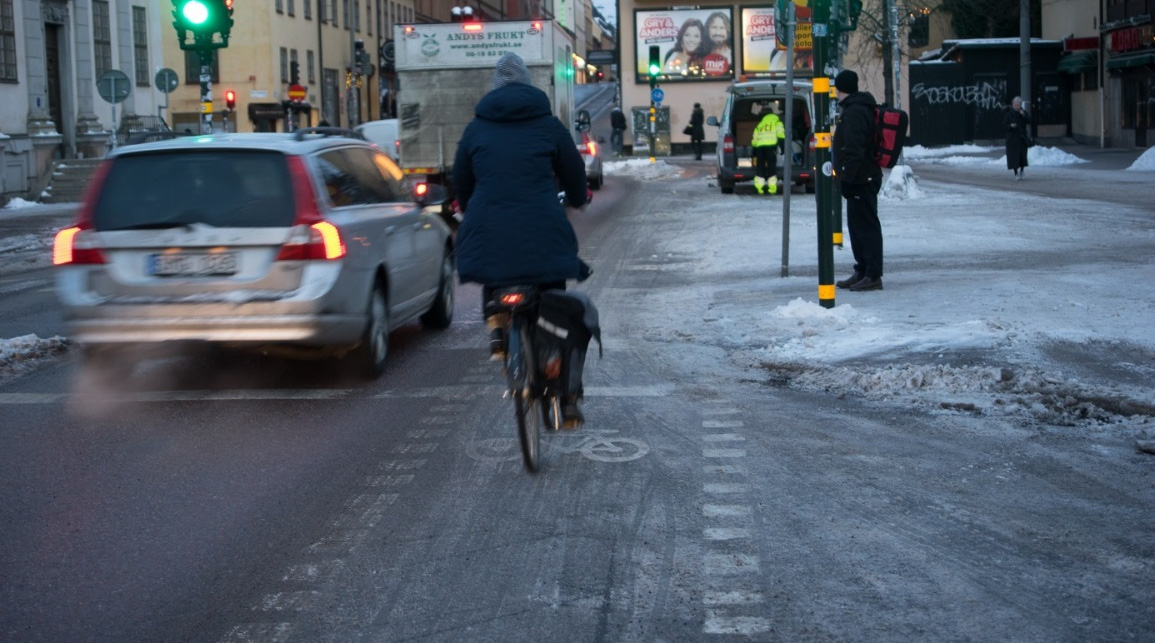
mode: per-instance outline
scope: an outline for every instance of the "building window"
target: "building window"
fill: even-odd
[[[150,85],[150,71],[148,57],[147,30],[146,9],[142,7],[132,6],[135,81],[137,86],[146,87]]]
[[[95,73],[98,80],[104,72],[113,69],[112,58],[111,29],[110,24],[109,3],[105,0],[93,0],[92,4],[93,20],[93,38]]]
[[[279,49],[280,57],[280,75],[282,83],[289,83],[288,57],[288,49],[283,47]]]
[[[197,52],[189,50],[183,51],[185,62],[185,85],[198,85],[201,69],[199,56]],[[219,66],[217,52],[220,50],[211,50],[211,82],[215,83],[219,83]]]
[[[315,56],[313,50],[307,50],[307,54],[306,58],[307,64],[307,82],[310,84],[315,84],[316,80],[315,71]]]
[[[339,27],[338,8],[338,4],[337,0],[331,0],[331,14],[330,23],[335,27]],[[346,4],[349,0],[345,0]]]
[[[287,15],[291,16],[295,16],[295,0],[287,0]]]
[[[343,9],[342,14],[346,19],[345,29],[349,29],[351,21],[349,19],[350,0],[343,0]]]
[[[300,81],[299,76],[299,67],[298,50],[292,49],[290,52],[290,76],[289,81],[298,83],[298,85]],[[297,69],[298,78],[293,80],[292,75],[292,70],[295,66]]]
[[[312,0],[303,0],[303,15],[306,20],[312,20]]]
[[[13,0],[0,0],[0,81],[18,81],[15,39],[15,27]]]
[[[275,9],[276,13],[283,14],[284,12],[283,0],[275,0]]]

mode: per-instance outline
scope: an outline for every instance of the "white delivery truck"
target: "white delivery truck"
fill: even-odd
[[[493,71],[498,60],[506,51],[518,54],[528,67],[534,85],[546,92],[550,99],[554,115],[573,133],[574,123],[573,36],[551,20],[526,20],[522,21],[471,22],[395,25],[395,65],[398,88],[397,95],[401,168],[413,179],[446,185],[452,194],[450,174],[459,141],[465,128],[473,118],[476,105],[492,87]]]

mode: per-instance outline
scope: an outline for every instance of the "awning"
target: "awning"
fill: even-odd
[[[1082,51],[1069,54],[1060,58],[1058,65],[1058,71],[1070,74],[1077,74],[1092,70],[1096,68],[1098,59],[1097,51]]]
[[[1142,66],[1155,63],[1155,53],[1147,52],[1135,54],[1110,58],[1107,62],[1107,67],[1111,69],[1118,69]]]

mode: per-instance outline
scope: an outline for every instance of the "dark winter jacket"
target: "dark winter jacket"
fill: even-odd
[[[1028,149],[1030,145],[1030,116],[1025,110],[1021,113],[1011,108],[1004,117],[1004,125],[1006,129],[1006,138],[1005,147],[1007,163],[1007,168],[1013,170],[1028,166]]]
[[[841,112],[832,142],[833,165],[836,177],[841,183],[858,185],[881,182],[882,174],[881,168],[873,158],[875,151],[875,109],[877,104],[870,92],[860,91],[846,97],[840,102]]]
[[[704,127],[704,113],[701,107],[693,108],[689,123],[691,140],[696,141],[703,140],[705,136]]]
[[[616,109],[611,112],[611,127],[615,130],[627,130],[627,122],[624,114],[620,109]]]
[[[556,194],[564,189],[566,202],[575,207],[585,204],[587,185],[584,163],[571,136],[558,119],[552,115],[547,94],[528,84],[514,83],[490,91],[477,105],[474,120],[466,127],[458,147],[452,177],[464,218],[457,235],[457,266],[461,281],[494,286],[556,282],[579,277],[581,266],[576,235]]]

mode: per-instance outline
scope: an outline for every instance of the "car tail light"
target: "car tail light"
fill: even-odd
[[[727,133],[723,138],[722,144],[722,148],[724,153],[734,153],[734,144],[732,136]]]
[[[586,142],[587,153],[592,156],[597,156],[597,149],[596,144],[593,140]]]
[[[346,248],[338,228],[323,218],[317,205],[316,195],[304,160],[299,156],[289,156],[288,161],[291,181],[292,181],[296,214],[289,240],[283,245],[277,257],[277,261],[318,260],[329,260],[340,259],[346,255]]]
[[[100,249],[84,244],[85,232],[93,229],[93,224],[96,204],[112,166],[113,160],[107,160],[99,165],[86,189],[76,224],[57,233],[54,240],[53,251],[53,265],[90,265],[107,263]]]
[[[809,138],[809,144],[808,146],[810,151],[813,152],[816,150],[816,138],[813,134]]]

